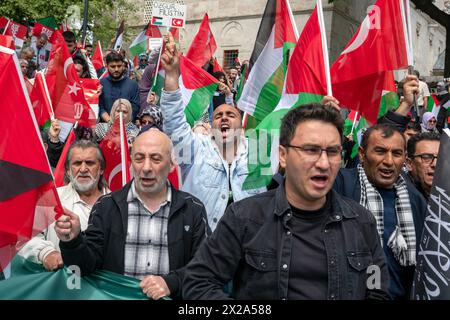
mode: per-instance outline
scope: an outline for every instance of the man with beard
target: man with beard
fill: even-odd
[[[243,184],[249,174],[248,165],[248,141],[243,135],[241,114],[237,108],[229,104],[221,104],[214,110],[212,117],[211,134],[193,133],[186,119],[182,96],[179,86],[179,79],[180,69],[178,52],[171,34],[166,40],[165,50],[161,57],[161,62],[165,70],[165,85],[160,104],[164,120],[164,131],[169,135],[177,150],[176,155],[183,179],[182,189],[198,197],[205,205],[208,216],[208,220],[213,231],[228,206],[233,202],[241,200],[255,194],[266,191],[266,188],[243,190]]]
[[[65,163],[65,180],[69,183],[65,186],[57,189],[63,207],[68,209],[79,217],[80,225],[83,231],[87,228],[89,216],[93,205],[103,195],[109,192],[105,186],[103,174],[106,165],[103,154],[97,144],[86,140],[81,140],[72,144],[68,151]],[[57,270],[63,266],[63,262],[59,248],[59,240],[55,232],[53,224],[46,230],[28,242],[20,252],[22,256],[35,262],[42,263],[45,269],[49,271]]]
[[[92,209],[87,230],[82,235],[79,217],[68,210],[56,223],[55,230],[60,240],[60,247],[65,265],[78,265],[83,275],[88,274],[99,268],[140,279],[143,292],[153,299],[159,299],[164,296],[178,297],[181,292],[181,287],[185,266],[193,256],[196,250],[209,232],[205,209],[201,202],[189,194],[175,189],[170,184],[167,179],[169,172],[175,168],[172,159],[172,143],[166,135],[157,129],[153,128],[139,135],[133,143],[131,158],[133,175],[134,179],[122,188],[101,198]]]
[[[106,56],[107,69],[109,73],[107,77],[100,80],[102,87],[102,93],[99,98],[99,115],[101,120],[105,122],[110,122],[110,115],[113,103],[120,98],[130,100],[132,107],[132,122],[134,123],[140,108],[139,99],[139,90],[137,82],[130,79],[124,75],[126,69],[124,60],[122,55],[114,51]]]

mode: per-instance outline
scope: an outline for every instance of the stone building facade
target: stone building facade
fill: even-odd
[[[202,20],[204,13],[208,12],[212,30],[218,46],[216,57],[225,66],[233,61],[234,56],[238,55],[241,61],[249,59],[251,55],[261,19],[267,0],[165,0],[165,2],[181,3],[187,5],[187,19],[186,28],[181,31],[180,38],[181,50],[186,51],[197,31]],[[367,7],[375,2],[375,0],[336,0],[331,4],[323,0],[325,26],[329,43],[330,63],[334,61],[354,34],[366,14]],[[436,63],[439,55],[445,48],[445,29],[425,14],[414,9],[412,4],[412,10],[413,42],[414,48],[415,66],[423,76],[432,76],[433,67]],[[315,5],[316,0],[289,0],[290,4],[299,33],[300,33]],[[150,20],[153,0],[130,0],[139,8],[138,17],[132,20],[136,26],[142,26]],[[448,0],[435,0],[435,4],[442,9],[447,4]]]

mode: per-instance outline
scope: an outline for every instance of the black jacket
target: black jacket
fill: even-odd
[[[128,210],[127,195],[131,185],[131,181],[120,190],[104,196],[95,204],[90,215],[87,230],[76,238],[68,242],[59,241],[63,259],[66,266],[75,265],[79,266],[83,275],[88,275],[98,268],[122,274],[124,273],[124,258],[128,219]],[[170,289],[171,297],[176,297],[180,295],[182,282],[185,266],[193,256],[202,241],[210,234],[205,207],[198,199],[187,193],[172,188],[172,197],[167,230],[170,274],[162,276]]]
[[[287,222],[291,219],[292,213],[282,184],[278,188],[232,204],[225,213],[214,232],[199,249],[186,269],[183,285],[183,299],[225,299],[230,298],[223,291],[223,285],[233,279],[233,290],[230,297],[237,299],[286,299],[288,292],[289,268],[292,254],[301,254],[292,252],[292,234]],[[375,219],[369,211],[353,201],[330,190],[332,209],[323,227],[323,235],[328,264],[328,299],[362,299],[369,298],[388,299],[388,272],[380,240],[377,232]],[[370,265],[379,266],[379,290],[368,290],[367,283]]]

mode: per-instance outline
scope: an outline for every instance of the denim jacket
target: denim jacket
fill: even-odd
[[[241,201],[230,206],[214,232],[201,247],[187,266],[183,286],[183,299],[229,299],[228,295],[223,290],[223,285],[233,279],[233,291],[230,298],[238,299],[263,299],[278,300],[287,298],[289,285],[289,272],[292,254],[302,255],[302,252],[292,252],[292,231],[287,223],[293,215],[285,194],[284,184],[276,189]],[[328,283],[327,298],[331,300],[342,299],[356,300],[361,299],[389,299],[388,291],[389,275],[383,251],[376,228],[376,222],[372,214],[354,201],[341,196],[334,191],[330,191],[332,206],[322,231],[325,246],[328,271]]]
[[[161,109],[164,120],[164,132],[169,135],[174,145],[175,154],[181,171],[182,181],[182,190],[192,194],[203,202],[206,208],[210,227],[213,231],[225,211],[230,195],[230,183],[233,200],[237,201],[267,190],[264,188],[243,191],[242,186],[249,173],[247,163],[247,140],[242,138],[239,145],[236,156],[230,166],[223,158],[211,136],[193,133],[185,117],[181,90],[171,92],[163,91],[161,98]]]

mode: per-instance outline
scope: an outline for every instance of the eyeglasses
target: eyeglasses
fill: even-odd
[[[429,123],[434,123],[438,122],[434,119],[432,119],[427,122]]]
[[[300,150],[303,155],[309,160],[313,162],[318,161],[323,153],[321,152],[326,152],[329,162],[336,163],[340,162],[341,158],[342,146],[336,146],[325,148],[321,148],[320,146],[312,145],[297,146],[291,145],[285,145],[285,147],[289,147],[294,148]]]
[[[427,153],[423,153],[425,154],[421,154],[413,155],[413,158],[417,158],[417,157],[421,158],[421,161],[425,164],[429,164],[433,163],[435,159],[439,156]]]

